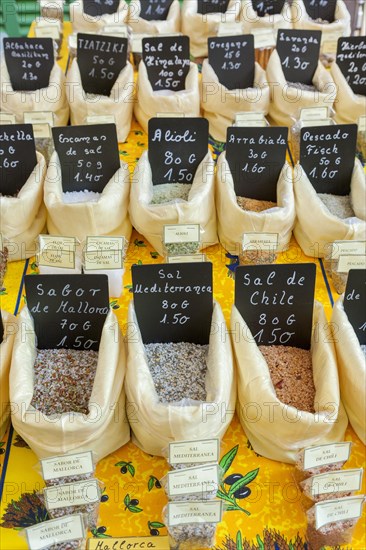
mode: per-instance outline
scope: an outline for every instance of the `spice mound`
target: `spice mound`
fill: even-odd
[[[100,199],[101,193],[94,192],[92,191],[85,190],[81,191],[63,192],[63,202],[67,204],[75,203],[90,202],[96,202]]]
[[[0,250],[0,290],[3,286],[3,283],[7,268],[8,255],[8,251],[7,247],[4,247],[3,250]]]
[[[343,196],[323,193],[318,193],[318,196],[328,209],[331,214],[341,219],[344,219],[355,216],[352,206],[350,196],[348,195]]]
[[[71,540],[73,541],[69,541],[53,544],[53,545],[46,548],[43,550],[81,550],[82,546],[81,545],[81,541],[79,540]]]
[[[33,407],[46,415],[59,414],[70,412],[89,414],[89,404],[98,362],[98,352],[90,350],[56,349],[37,350],[34,368],[34,391],[31,403]]]
[[[298,82],[289,82],[288,80],[287,84],[289,87],[298,89],[303,91],[314,92],[320,91],[316,86],[312,85],[305,84]]]
[[[206,397],[206,378],[207,368],[206,359],[209,345],[202,345],[184,342],[178,343],[161,343],[145,344],[145,350],[148,364],[160,402],[165,403],[170,403],[188,399],[201,401],[205,401]]]
[[[191,184],[173,183],[169,183],[165,184],[153,185],[153,196],[150,204],[153,205],[168,203],[172,201],[187,201],[192,186]]]
[[[259,349],[267,363],[270,373],[271,379],[275,389],[277,398],[282,402],[299,410],[314,413],[315,388],[313,378],[311,352],[300,348],[278,345],[280,346],[259,346]]]
[[[174,549],[178,543],[179,545],[179,549],[199,548],[211,548],[215,540],[216,528],[216,524],[209,523],[195,524],[191,524],[182,524],[174,526],[169,526],[169,533]]]
[[[237,196],[237,203],[240,208],[246,211],[261,212],[277,206],[277,203],[269,201],[253,199],[240,196]]]

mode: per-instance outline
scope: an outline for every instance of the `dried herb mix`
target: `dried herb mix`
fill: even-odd
[[[168,184],[153,185],[153,196],[150,204],[153,205],[168,203],[172,201],[187,201],[192,186],[191,184],[173,183],[166,183]]]
[[[318,193],[317,195],[327,208],[332,215],[336,216],[341,219],[344,219],[355,216],[352,206],[350,196],[348,195],[343,196],[324,193]]]

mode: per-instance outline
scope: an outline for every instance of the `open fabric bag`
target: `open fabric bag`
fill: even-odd
[[[27,308],[23,308],[18,319],[23,329],[16,334],[10,374],[10,395],[12,422],[16,431],[29,445],[39,458],[86,451],[93,451],[96,461],[111,453],[130,440],[129,426],[125,416],[125,394],[123,388],[126,365],[126,358],[124,342],[118,328],[118,320],[110,309],[103,328],[98,355],[98,364],[90,400],[90,410],[88,415],[77,413],[65,413],[48,417],[30,405],[33,396],[34,376],[34,364],[36,356],[36,339],[33,320]]]
[[[47,228],[49,233],[53,235],[68,235],[78,238],[81,242],[85,240],[87,236],[108,235],[123,236],[129,241],[132,229],[128,214],[128,200],[130,188],[129,179],[129,171],[127,165],[121,161],[120,169],[115,173],[103,190],[98,201],[94,202],[90,201],[68,204],[64,202],[63,195],[61,169],[58,154],[54,151],[48,168],[45,183],[45,194],[44,199],[47,210]]]
[[[258,63],[255,63],[255,71],[253,87],[242,89],[236,89],[230,90],[219,82],[218,78],[212,66],[209,64],[208,59],[205,59],[202,66],[201,95],[201,105],[204,117],[209,120],[209,133],[214,139],[222,142],[226,142],[226,136],[227,128],[232,125],[234,119],[237,112],[250,112],[252,111],[261,112],[266,116],[269,109],[270,93],[270,89],[266,79],[266,72],[262,69]]]
[[[1,111],[15,115],[17,124],[23,123],[24,113],[42,111],[52,112],[54,116],[54,126],[64,126],[68,124],[69,116],[69,106],[66,94],[65,77],[59,65],[55,62],[51,71],[48,87],[32,91],[14,91],[11,82],[4,57],[2,57],[0,65],[1,83],[0,106]]]
[[[278,244],[278,251],[286,250],[290,241],[295,220],[295,206],[293,190],[293,171],[287,162],[281,171],[277,185],[277,206],[261,212],[244,211],[237,203],[233,178],[226,157],[226,151],[219,156],[216,175],[216,202],[218,231],[219,239],[226,250],[233,254],[238,254],[245,232],[255,232],[278,233],[279,237]]]
[[[37,164],[16,197],[7,197],[5,196],[0,198],[0,232],[3,238],[4,244],[8,249],[8,261],[12,261],[23,260],[34,255],[36,250],[36,240],[38,235],[45,232],[46,220],[46,209],[43,201],[44,185],[46,173],[46,163],[43,155],[37,152]]]
[[[84,9],[83,0],[77,0],[70,4],[70,19],[75,33],[92,33],[96,34],[103,29],[104,26],[109,25],[127,24],[129,12],[128,5],[125,0],[120,0],[117,12],[110,14],[97,15],[95,16],[84,13]]]
[[[252,0],[242,0],[241,19],[244,33],[251,33],[252,29],[266,29],[275,31],[278,29],[288,29],[292,28],[292,18],[291,9],[288,2],[285,3],[281,13],[262,16],[259,16],[255,10],[254,11]]]
[[[118,141],[123,142],[127,139],[131,126],[133,107],[133,95],[134,87],[133,68],[129,61],[121,72],[112,88],[109,96],[85,93],[82,84],[79,66],[76,58],[72,64],[67,75],[67,92],[70,105],[71,125],[83,125],[87,124],[87,117],[95,115],[113,115],[115,119]]]
[[[147,151],[145,151],[136,166],[131,187],[129,211],[132,224],[138,232],[145,236],[159,254],[164,255],[162,240],[164,225],[173,224],[201,224],[202,248],[212,245],[217,243],[216,214],[214,192],[214,162],[209,151],[198,167],[189,194],[187,201],[178,201],[174,200],[167,203],[150,205],[153,193],[152,173]]]
[[[191,400],[183,400],[178,403],[160,403],[149,368],[133,302],[129,304],[128,317],[129,332],[127,336],[128,345],[127,368],[125,386],[127,401],[127,412],[131,426],[133,442],[145,452],[153,455],[164,456],[164,450],[172,441],[212,438],[222,438],[229,425],[234,413],[236,396],[235,376],[230,338],[222,338],[222,327],[226,325],[220,305],[214,301],[208,357],[207,361],[208,369],[206,379],[207,400],[203,402]]]
[[[18,328],[17,319],[5,310],[1,310],[0,315],[2,316],[3,330],[3,338],[0,344],[0,439],[2,439],[7,428],[8,422],[10,415],[9,392],[9,374],[15,334]]]
[[[135,33],[139,33],[153,35],[176,33],[180,31],[181,21],[181,13],[179,0],[173,0],[166,19],[164,20],[147,20],[141,17],[140,18],[141,5],[141,1],[143,2],[147,0],[131,0],[129,7],[129,15],[128,24]]]
[[[231,327],[235,327],[236,333],[241,335],[239,339],[233,339],[238,372],[238,415],[244,430],[255,452],[270,459],[288,463],[295,463],[297,454],[302,448],[313,445],[338,442],[343,440],[348,421],[340,396],[335,351],[327,330],[327,323],[323,306],[315,301],[313,322],[314,326],[318,323],[319,332],[313,331],[311,347],[315,391],[316,414],[305,412],[284,404],[277,398],[267,364],[242,316],[234,304],[231,316]]]
[[[185,89],[177,92],[170,90],[166,90],[154,91],[149,80],[145,63],[142,60],[139,65],[137,84],[137,94],[134,111],[137,120],[145,132],[148,133],[148,123],[149,119],[157,116],[157,113],[182,113],[187,117],[196,117],[200,116],[200,100],[198,74],[198,69],[196,64],[190,62],[190,68],[185,83]]]
[[[335,303],[332,315],[332,328],[337,358],[338,369],[341,398],[348,415],[351,424],[354,430],[363,443],[366,444],[366,367],[365,356],[361,349],[359,341],[355,332],[348,318],[343,305],[343,295]]]
[[[241,0],[230,0],[228,4],[228,10],[224,13],[212,13],[202,14],[198,13],[198,4],[197,0],[184,0],[182,7],[182,31],[184,35],[188,35],[190,39],[190,45],[191,55],[195,58],[208,57],[208,37],[217,36],[220,23],[223,22],[229,23],[239,21],[241,6]]]
[[[336,62],[331,65],[331,74],[335,83],[337,91],[337,95],[334,104],[336,122],[339,124],[348,124],[357,123],[360,117],[366,114],[366,96],[355,94],[351,88]]]
[[[319,61],[313,79],[313,84],[317,89],[317,91],[308,91],[289,86],[285,78],[280,58],[276,49],[271,54],[267,67],[267,80],[271,87],[271,100],[269,114],[274,121],[276,125],[292,127],[293,120],[301,109],[312,107],[332,107],[336,97],[336,88],[332,78],[329,73]]]
[[[351,201],[355,216],[347,219],[342,219],[332,214],[318,196],[314,188],[300,164],[296,165],[294,180],[295,204],[297,217],[294,230],[294,234],[298,243],[306,255],[313,257],[324,257],[329,249],[329,244],[337,240],[366,240],[366,182],[361,162],[356,158],[351,181]]]
[[[334,21],[330,23],[321,23],[311,19],[306,10],[303,0],[293,0],[291,9],[292,11],[293,28],[301,30],[318,30],[322,31],[322,44],[320,52],[323,53],[323,46],[329,35],[329,40],[334,42],[334,35],[338,35],[338,37],[347,36],[351,36],[351,17],[344,1],[342,0],[337,0],[336,4]]]

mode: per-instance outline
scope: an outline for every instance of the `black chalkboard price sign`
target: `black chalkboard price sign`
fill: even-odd
[[[248,326],[253,337],[258,345],[283,345],[297,347],[310,350],[316,270],[315,264],[307,264],[290,264],[243,266],[237,267],[235,274],[235,305]]]
[[[25,276],[25,286],[27,302],[27,306],[34,321],[38,349],[63,349],[98,350],[103,326],[109,310],[108,277],[104,275],[38,275],[37,277]]]
[[[107,14],[112,14],[117,12],[121,0],[83,0],[83,9],[84,13],[90,16],[95,17],[101,16]]]
[[[229,4],[229,0],[197,0],[197,11],[199,14],[218,13],[224,13],[227,11]]]
[[[0,125],[0,194],[8,196],[16,196],[27,180],[37,163],[36,151],[33,133],[33,128],[31,124],[17,124],[15,125]]]
[[[338,40],[337,55],[336,61],[353,92],[362,95],[366,95],[366,36],[360,36],[354,37],[341,38]]]
[[[200,263],[167,264],[153,265],[132,265],[132,278],[135,309],[138,323],[144,343],[190,342],[204,345],[209,343],[213,305],[212,276],[212,264],[208,262]],[[145,315],[148,310],[149,315]]]
[[[307,12],[311,19],[316,20],[318,19],[329,22],[334,22],[335,16],[335,12],[337,0],[304,0],[305,8]]]
[[[208,122],[205,118],[153,118],[149,120],[148,133],[148,138],[149,146],[148,150],[149,160],[151,167],[153,184],[178,183],[192,183],[198,166],[202,162],[208,151]]]
[[[277,36],[277,51],[281,61],[283,72],[287,82],[311,85],[318,64],[321,40],[321,31],[294,30],[290,30],[279,29]]]
[[[185,82],[189,71],[190,65],[189,40],[188,36],[168,36],[164,37],[150,37],[142,39],[143,53],[143,60],[146,66],[148,77],[154,91],[163,90],[181,91],[185,89]]]
[[[174,0],[143,0],[139,3],[141,4],[140,17],[146,20],[153,21],[162,20],[166,20],[168,16],[170,8]]]
[[[48,87],[51,73],[54,63],[54,53],[53,40],[50,38],[4,38],[3,41],[5,60],[12,87],[14,91],[32,91]]]
[[[285,0],[252,0],[253,9],[256,11],[259,17],[263,17],[267,15],[273,15],[281,13],[285,4]]]
[[[357,134],[357,125],[353,124],[349,125],[339,125],[323,127],[309,127],[301,129],[300,142],[300,163],[317,193],[328,193],[336,195],[348,195],[350,192],[350,184],[355,161]]]
[[[120,167],[119,151],[115,124],[98,124],[94,125],[59,127],[53,127],[52,130],[55,149],[59,157],[61,168],[63,192],[88,190],[101,193],[109,181]]]
[[[360,269],[351,269],[348,274],[347,283],[343,301],[344,309],[361,345],[366,345],[366,270]]]
[[[216,74],[220,83],[230,90],[235,89],[244,89],[253,86],[254,78],[255,57],[254,44],[254,35],[239,35],[231,37],[218,37],[208,39],[208,56],[209,62]]]
[[[261,200],[277,202],[277,185],[279,176],[286,159],[288,129],[283,127],[231,127],[227,129],[226,158],[234,181],[235,195]]]
[[[4,328],[2,318],[2,313],[0,309],[0,343],[2,343],[4,338]]]
[[[120,73],[126,67],[128,39],[126,38],[89,34],[84,34],[78,33],[77,38],[77,56],[83,89],[88,93],[109,96],[114,85]]]

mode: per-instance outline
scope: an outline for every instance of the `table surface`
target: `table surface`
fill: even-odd
[[[217,529],[217,550],[240,550],[240,545],[235,542],[241,532],[243,550],[302,550],[307,548],[305,540],[306,522],[298,491],[294,483],[292,466],[260,457],[253,451],[236,415],[222,441],[222,455],[236,448],[235,457],[228,473],[239,473],[243,475],[258,468],[258,474],[251,485],[252,495],[240,501],[241,510],[227,511]],[[154,487],[149,491],[149,480],[155,478],[160,479],[169,470],[165,459],[147,455],[130,442],[98,463],[96,475],[105,485],[104,495],[108,497],[100,506],[99,532],[93,534],[98,537],[149,536],[149,522],[162,522],[161,512],[166,500],[164,489]],[[0,518],[0,549],[5,550],[21,550],[27,547],[25,542],[19,535],[20,529],[35,522],[34,518],[45,512],[33,494],[45,485],[37,470],[37,457],[11,427],[0,443],[0,491],[1,497]],[[163,263],[164,259],[155,252],[143,236],[134,231],[129,246],[125,267],[123,295],[117,299],[111,298],[111,303],[123,330],[127,320],[127,307],[131,297],[131,264]],[[1,308],[16,315],[24,305],[24,274],[37,273],[37,267],[33,258],[24,262],[9,263],[1,295]],[[207,258],[214,266],[214,298],[220,303],[228,324],[233,299],[234,283],[223,248],[218,245],[205,250]],[[331,314],[333,303],[337,296],[331,281],[327,277],[321,260],[306,257],[293,238],[289,250],[279,256],[278,263],[314,262],[317,268],[315,298],[323,304],[328,318]],[[127,140],[119,146],[121,157],[132,167],[147,147],[147,137],[135,121]],[[345,440],[353,442],[352,453],[346,468],[362,467],[365,463],[365,448],[352,429],[348,427]],[[350,550],[366,550],[366,531],[365,513],[356,528]],[[66,68],[67,54],[66,40],[71,28],[71,23],[65,23],[64,40],[59,61],[62,68]],[[133,513],[125,509],[124,499],[127,494],[138,500],[141,512]],[[125,461],[133,464],[134,476],[129,472],[122,474],[116,463]],[[166,528],[162,526],[159,530],[160,535],[167,535]],[[366,490],[364,478],[362,493]]]

